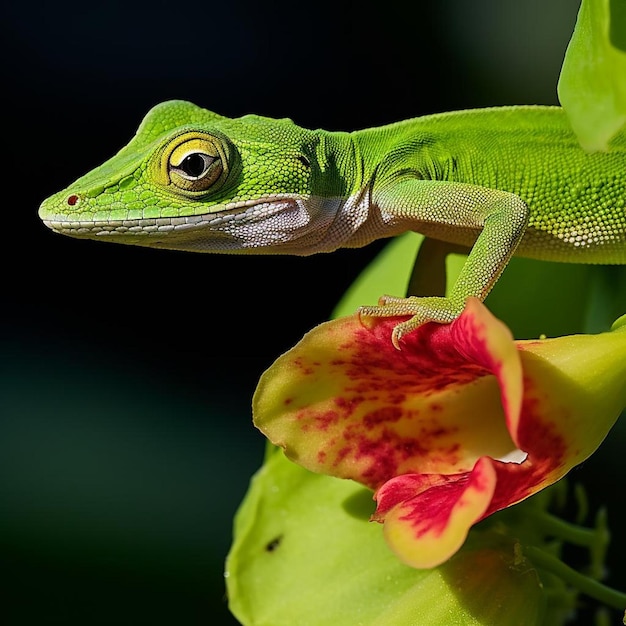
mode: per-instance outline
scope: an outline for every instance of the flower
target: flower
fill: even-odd
[[[509,330],[476,299],[469,299],[462,315],[450,325],[426,324],[404,338],[400,352],[391,345],[391,331],[401,318],[376,320],[367,328],[354,315],[318,325],[262,375],[252,404],[255,425],[294,462],[312,471],[355,480],[373,490],[377,506],[373,519],[383,523],[386,542],[403,562],[417,568],[428,568],[443,563],[461,547],[471,526],[491,514],[523,500],[557,481],[596,450],[626,404],[626,324],[607,333],[515,342]]]

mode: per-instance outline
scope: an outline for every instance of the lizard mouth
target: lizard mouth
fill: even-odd
[[[69,236],[82,238],[151,237],[192,231],[207,228],[211,229],[216,235],[223,231],[228,231],[228,225],[247,220],[257,221],[259,217],[269,218],[279,212],[283,212],[295,206],[300,196],[292,195],[277,195],[258,199],[227,204],[218,211],[197,215],[150,218],[104,219],[82,219],[63,216],[52,216],[42,220],[45,225],[55,232]]]
[[[249,249],[254,249],[255,254],[290,253],[295,254],[311,254],[309,250],[302,252],[300,244],[294,244],[306,235],[309,243],[320,235],[320,219],[318,203],[309,203],[307,197],[295,194],[284,194],[224,205],[220,210],[201,215],[113,220],[101,220],[59,219],[54,215],[43,218],[44,223],[53,231],[76,238],[97,240],[157,248],[206,252],[241,253]],[[322,226],[332,218],[333,214],[323,211]]]

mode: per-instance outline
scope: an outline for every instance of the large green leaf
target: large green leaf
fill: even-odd
[[[591,151],[606,149],[612,136],[626,124],[626,2],[622,0],[582,0],[574,32],[566,53],[558,85],[559,100],[566,111],[583,147]]]
[[[541,624],[544,594],[535,570],[515,550],[513,545],[491,535],[469,543],[442,567],[429,570],[417,570],[402,564],[384,542],[381,526],[368,520],[374,508],[371,492],[353,482],[311,473],[287,460],[281,452],[270,455],[255,477],[235,520],[235,540],[227,561],[226,581],[231,612],[246,626],[405,626],[422,625],[475,626],[481,624],[497,626]]]

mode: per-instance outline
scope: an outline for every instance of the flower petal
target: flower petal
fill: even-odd
[[[512,435],[520,447],[529,453],[526,461],[517,466],[497,463],[498,487],[487,514],[513,504],[559,480],[570,470],[590,456],[602,442],[626,405],[626,328],[595,335],[577,335],[537,341],[518,342],[524,375],[524,396],[518,428]]]
[[[468,298],[462,315],[450,325],[451,336],[457,350],[466,356],[467,360],[483,366],[496,376],[500,387],[501,399],[509,432],[513,435],[514,441],[519,422],[523,393],[523,381],[521,361],[511,333],[507,326],[499,320],[476,298]]]
[[[363,327],[355,316],[327,322],[310,331],[294,348],[279,358],[262,376],[253,401],[254,422],[273,443],[284,448],[287,456],[310,470],[356,480],[374,489],[395,476],[408,473],[449,474],[470,471],[480,456],[505,457],[518,449],[507,431],[507,422],[516,427],[521,397],[521,371],[518,354],[508,329],[477,302],[471,302],[460,318],[451,325],[426,324],[403,339],[403,348],[400,352],[391,345],[390,335],[397,318],[378,320],[369,328]],[[507,408],[507,421],[503,414],[502,398]]]
[[[471,526],[483,517],[490,504],[496,485],[497,476],[491,459],[484,457],[479,459],[471,472],[453,475],[437,475],[415,474],[399,476],[384,484],[375,495],[378,506],[373,519],[384,522],[384,533],[387,543],[403,562],[418,569],[434,567],[444,562],[458,550],[464,542]]]

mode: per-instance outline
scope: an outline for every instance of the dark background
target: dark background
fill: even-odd
[[[405,3],[177,2],[34,2],[6,3],[2,21],[4,107],[3,264],[0,326],[1,492],[0,544],[11,582],[5,611],[8,624],[235,624],[224,599],[223,562],[230,543],[232,517],[262,456],[264,441],[250,423],[250,401],[259,374],[308,329],[327,318],[339,297],[381,245],[306,258],[193,255],[73,240],[49,233],[37,218],[38,203],[113,154],[129,140],[147,109],[164,99],[184,98],[229,117],[250,113],[291,118],[304,127],[350,130],[440,111],[481,106],[530,103],[556,104],[556,81],[578,9],[578,0],[506,2],[499,0],[449,0]]]

